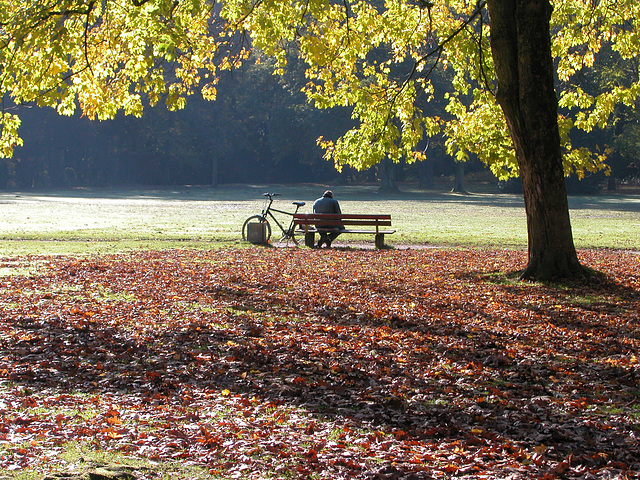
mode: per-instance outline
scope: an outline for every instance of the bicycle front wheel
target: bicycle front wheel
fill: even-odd
[[[253,228],[248,225],[253,224],[260,224],[264,225],[264,244],[270,241],[272,230],[271,232],[271,227],[267,219],[261,215],[253,215],[245,220],[242,229],[242,239],[245,241],[249,241],[249,230]]]

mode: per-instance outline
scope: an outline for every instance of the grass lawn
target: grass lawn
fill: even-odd
[[[313,201],[326,186],[310,185],[237,186],[231,185],[215,189],[193,188],[126,190],[99,190],[83,189],[49,192],[13,192],[0,194],[3,215],[0,221],[0,248],[4,255],[74,253],[103,253],[143,249],[160,249],[190,246],[207,249],[220,244],[228,245],[240,242],[240,229],[245,218],[259,211],[262,205],[262,193],[266,191],[281,193],[276,205],[287,211],[293,201],[299,200],[308,202],[302,211],[310,209]],[[479,194],[459,195],[443,191],[423,191],[409,190],[400,194],[389,195],[377,194],[375,187],[333,187],[345,213],[390,213],[397,233],[387,238],[387,243],[398,246],[407,245],[505,247],[525,248],[527,243],[526,222],[521,195],[488,193],[485,186],[478,186]],[[635,249],[639,247],[638,232],[640,225],[640,196],[618,194],[570,197],[571,216],[576,246],[580,248],[604,248]],[[361,236],[348,237],[344,235],[339,242],[372,242],[372,238]]]

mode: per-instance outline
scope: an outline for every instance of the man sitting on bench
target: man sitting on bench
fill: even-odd
[[[319,214],[342,214],[338,201],[333,198],[333,193],[330,189],[323,193],[322,197],[318,198],[313,205],[313,212]],[[321,248],[324,243],[329,249],[333,240],[340,235],[340,232],[335,230],[343,230],[345,229],[344,225],[325,225],[317,227],[320,237],[316,248]],[[326,231],[328,229],[331,231]]]

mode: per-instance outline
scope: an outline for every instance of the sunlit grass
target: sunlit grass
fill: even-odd
[[[27,255],[104,254],[131,251],[183,248],[208,249],[224,246],[242,246],[241,227],[245,218],[261,211],[264,191],[283,193],[273,205],[285,211],[293,211],[292,201],[306,201],[302,212],[311,211],[313,201],[326,186],[310,185],[284,185],[242,186],[232,185],[215,189],[186,187],[160,190],[76,190],[42,193],[0,193],[4,216],[0,220],[0,248],[3,256]],[[396,233],[385,238],[388,245],[463,246],[525,248],[527,243],[526,219],[521,195],[502,194],[484,185],[471,195],[456,195],[442,189],[430,191],[408,190],[399,194],[388,195],[378,194],[375,186],[331,186],[345,213],[390,213]],[[575,243],[578,248],[638,248],[637,232],[640,225],[640,199],[634,195],[570,196],[571,216]],[[342,235],[337,244],[373,245],[373,236]],[[279,228],[273,224],[273,242],[279,238]],[[0,275],[11,275],[10,267],[3,266]],[[289,217],[279,215],[287,226]]]
[[[97,450],[90,444],[72,442],[67,445],[65,452],[61,456],[61,460],[76,471],[80,473],[84,471],[92,471],[92,478],[100,478],[101,470],[105,470],[103,478],[109,478],[109,472],[115,478],[123,478],[123,476],[117,477],[116,473],[121,472],[133,475],[137,473],[160,480],[169,480],[188,479],[199,480],[221,478],[216,476],[212,476],[208,470],[200,466],[186,465],[176,462],[157,461],[151,462],[144,459],[138,459],[117,453]]]

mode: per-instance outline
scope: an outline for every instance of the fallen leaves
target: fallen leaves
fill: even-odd
[[[471,250],[398,251],[319,251],[257,248],[244,250],[151,252],[95,258],[40,258],[37,275],[5,277],[0,282],[0,468],[53,468],[67,442],[86,443],[93,448],[153,459],[173,459],[203,465],[232,479],[286,474],[294,478],[441,478],[445,477],[578,478],[610,475],[631,478],[640,470],[640,399],[638,353],[640,349],[640,257],[630,252],[581,251],[582,262],[606,274],[581,285],[553,286],[514,282],[502,273],[522,268],[522,252]]]

